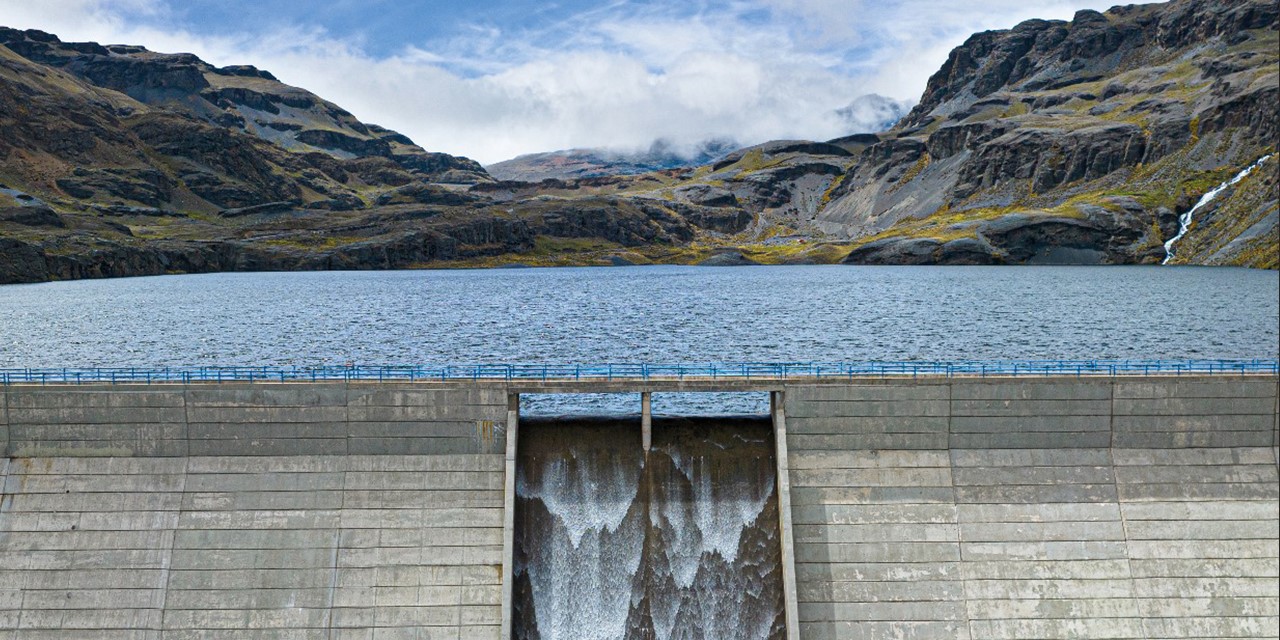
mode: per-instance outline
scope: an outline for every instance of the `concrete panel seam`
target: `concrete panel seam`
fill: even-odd
[[[1112,450],[1115,446],[1115,410],[1116,384],[1113,378],[1108,386],[1110,391],[1110,404],[1109,421],[1110,443]],[[1107,454],[1110,458],[1110,453]],[[1112,464],[1115,461],[1111,460]]]
[[[189,407],[190,405],[189,391],[190,391],[189,385],[184,385],[182,394],[183,402],[184,426],[185,452],[189,460],[191,452],[191,433]]]
[[[341,489],[339,494],[337,526],[335,528],[333,542],[333,550],[331,557],[330,578],[327,590],[326,601],[326,610],[323,618],[326,631],[332,637],[334,626],[334,606],[339,580],[343,539],[342,515],[345,511],[345,500],[347,493],[347,484],[349,469],[348,459],[344,456],[342,462],[342,472]],[[349,407],[349,388],[343,392]]]
[[[1124,540],[1125,561],[1124,569],[1127,574],[1126,582],[1129,592],[1129,598],[1135,598],[1136,590],[1136,583],[1134,578],[1133,555],[1129,543],[1131,539],[1129,523],[1124,505],[1124,496],[1119,492],[1120,482],[1117,474],[1113,473],[1112,481],[1115,485],[1116,493],[1116,503]],[[1142,615],[1139,624],[1145,637],[1154,637],[1147,628],[1145,615]],[[1107,453],[1109,465],[1114,471],[1115,467],[1114,449],[1108,449]],[[1113,404],[1115,393],[1115,385],[1113,380],[1112,386]]]
[[[351,455],[352,450],[352,441],[355,435],[352,427],[351,418],[351,410],[352,400],[350,382],[343,382],[344,414],[346,436],[345,449],[347,456]],[[344,456],[344,475],[343,479],[344,495],[345,496],[346,477],[345,472],[348,466],[345,462]],[[330,613],[330,624],[332,616]]]
[[[9,416],[9,408],[11,404],[10,391],[9,385],[3,385],[0,391],[3,395],[3,408],[4,430],[3,428],[4,440],[0,444],[0,455],[8,456],[11,453],[9,447],[11,440],[11,422]]]
[[[954,402],[954,381],[948,381],[947,386],[947,409],[946,422],[947,444],[949,449],[952,444],[952,436],[953,430],[952,417],[954,413],[953,400]],[[948,455],[948,461],[949,465],[953,465],[950,455]],[[966,609],[966,617],[968,616],[967,607]],[[953,483],[953,494],[954,492],[954,481]]]
[[[173,575],[171,569],[174,552],[177,542],[176,532],[182,520],[183,505],[185,502],[186,484],[190,469],[190,456],[184,459],[181,486],[179,490],[180,497],[177,503],[177,514],[173,521],[174,529],[174,534],[171,538],[167,549],[163,557],[162,565],[163,585],[159,600],[160,622],[160,630],[162,634],[165,628],[164,619],[167,608],[167,597],[172,586],[171,580]],[[186,394],[184,389],[184,412],[186,403]]]
[[[964,600],[964,625],[965,637],[972,638],[973,634],[974,613],[972,609],[972,600],[969,595],[969,582],[965,575],[964,564],[965,545],[963,532],[964,527],[961,521],[958,507],[960,497],[955,483],[956,457],[949,444],[947,455],[947,468],[950,484],[952,504],[955,525],[955,542],[957,550],[957,563],[962,596]],[[954,383],[949,385],[949,408]],[[950,433],[950,424],[951,412],[948,411],[948,433]]]

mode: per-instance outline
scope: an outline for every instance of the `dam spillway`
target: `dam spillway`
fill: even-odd
[[[785,638],[781,558],[770,424],[767,420],[664,420],[653,425],[652,447],[647,453],[638,445],[640,424],[614,420],[543,421],[521,427],[516,487],[514,638],[550,640],[771,640]]]
[[[522,393],[758,391],[774,393],[777,480],[784,596],[795,601],[794,637],[816,640],[856,638],[1276,638],[1280,603],[1280,520],[1277,475],[1277,376],[1270,374],[802,379],[747,380],[346,382],[106,384],[9,384],[0,395],[0,477],[0,638],[501,638],[504,619],[518,623],[502,584],[515,546],[515,480],[503,455],[521,423],[512,398]],[[787,578],[786,549],[795,562]],[[630,436],[618,446],[639,447]]]

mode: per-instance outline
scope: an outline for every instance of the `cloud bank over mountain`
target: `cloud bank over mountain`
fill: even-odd
[[[589,147],[647,149],[656,139],[696,142],[727,137],[748,144],[779,138],[827,139],[853,133],[872,125],[893,101],[913,102],[951,49],[976,30],[1009,27],[1027,17],[1068,18],[1080,8],[1105,8],[1111,2],[1048,0],[997,0],[981,3],[849,0],[708,0],[597,4],[577,0],[553,4],[521,0],[499,0],[469,8],[424,1],[329,2],[164,0],[0,0],[0,21],[9,27],[48,30],[68,40],[137,44],[162,52],[192,52],[217,65],[250,64],[271,70],[284,82],[313,89],[364,119],[400,130],[428,149],[464,155],[489,163],[532,152]],[[880,94],[891,101],[867,102],[867,94]]]

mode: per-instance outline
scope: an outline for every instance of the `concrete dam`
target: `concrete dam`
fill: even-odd
[[[874,639],[1123,638],[1277,638],[1280,634],[1280,379],[1276,374],[1136,375],[710,378],[240,381],[12,383],[0,387],[0,639],[397,638],[485,640],[534,637]],[[521,394],[643,392],[641,417],[614,423],[550,423],[520,416]],[[768,393],[770,414],[749,420],[673,421],[650,417],[651,394],[712,391]]]

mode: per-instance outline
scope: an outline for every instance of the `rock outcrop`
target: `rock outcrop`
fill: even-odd
[[[1191,207],[1200,194],[1274,150],[1277,137],[1277,31],[1280,9],[1270,0],[1212,1],[1177,0],[1164,4],[1117,7],[1105,13],[1080,10],[1071,22],[1031,20],[1009,30],[977,33],[950,54],[946,63],[930,80],[919,104],[880,142],[869,147],[844,176],[830,204],[814,220],[820,230],[863,243],[848,255],[847,262],[971,263],[972,252],[942,251],[958,239],[969,239],[987,262],[1158,263],[1164,259],[1163,243],[1177,232],[1176,215]],[[1274,267],[1280,242],[1263,249],[1259,245],[1275,234],[1275,190],[1244,184],[1239,191],[1251,193],[1248,205],[1233,206],[1229,194],[1220,205],[1226,219],[1201,232],[1218,249],[1198,254],[1215,263]],[[1235,242],[1244,233],[1249,249]]]

